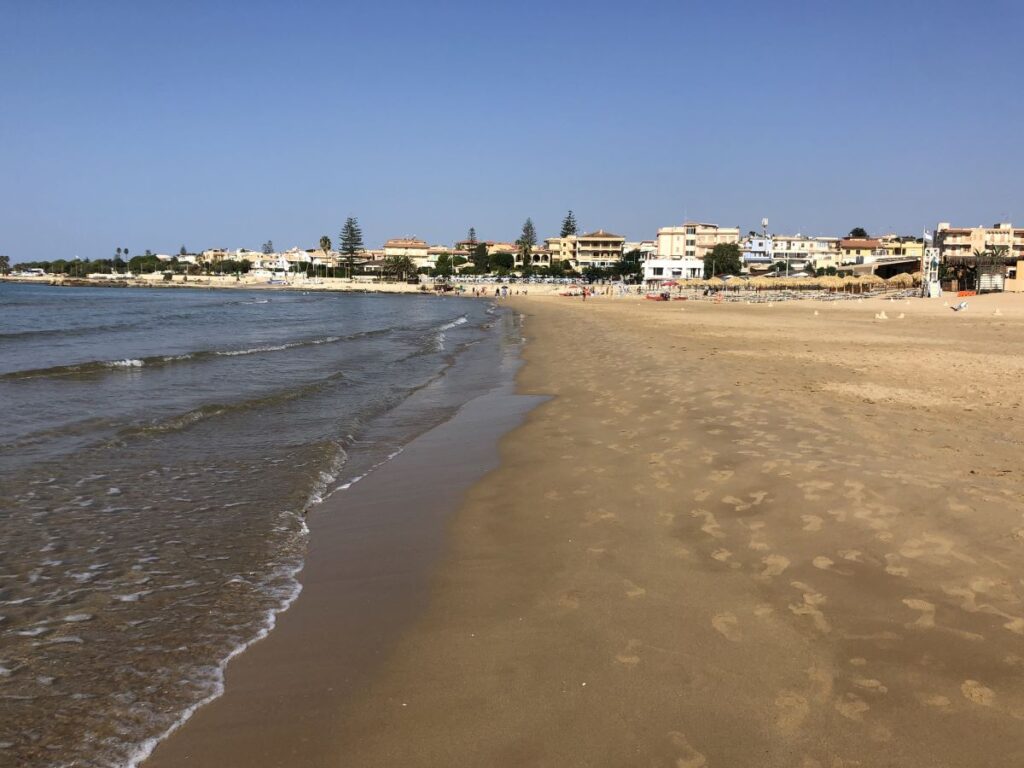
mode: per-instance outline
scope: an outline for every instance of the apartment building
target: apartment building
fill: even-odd
[[[574,264],[576,255],[576,239],[575,234],[563,237],[553,237],[545,239],[545,249],[549,252],[551,260],[558,261],[566,261]]]
[[[727,243],[740,243],[740,232],[738,228],[722,227],[713,224],[694,222],[685,222],[684,225],[660,228],[657,233],[657,255],[659,259],[692,257],[704,259],[716,245]]]
[[[571,235],[563,237],[553,237],[545,239],[545,245],[551,260],[568,262],[576,269],[592,267],[601,268],[611,267],[621,261],[624,251],[625,237],[599,229],[593,232],[581,235]]]
[[[920,261],[924,254],[925,245],[922,239],[909,236],[899,236],[892,234],[880,237],[880,246],[885,252],[886,257],[892,259],[913,259]]]
[[[551,265],[552,259],[552,254],[547,248],[541,247],[533,247],[528,258],[528,265],[532,267],[547,267]],[[518,269],[524,267],[523,255],[521,250],[517,249],[514,254],[514,267]]]
[[[839,241],[839,253],[840,263],[844,265],[869,263],[881,256],[887,255],[880,239],[876,238],[844,238]]]
[[[811,237],[798,234],[793,236],[787,236],[781,235],[773,237],[773,258],[775,262],[783,261],[792,268],[805,268],[809,267],[815,270],[821,268],[838,267],[840,263],[839,239],[834,237]]]
[[[589,267],[604,268],[613,266],[622,260],[625,237],[599,229],[587,234],[576,236],[576,259],[577,268],[585,268]]]
[[[1024,229],[1014,229],[1011,223],[998,223],[990,227],[954,228],[947,222],[940,222],[937,227],[934,236],[934,245],[939,249],[940,259],[945,260],[951,256],[957,257],[970,256],[976,251],[989,251],[997,247],[1005,248],[1007,257],[1015,259],[1024,259]]]
[[[427,242],[416,237],[402,237],[386,240],[383,249],[385,258],[404,256],[410,258],[418,268],[429,266],[429,246]]]

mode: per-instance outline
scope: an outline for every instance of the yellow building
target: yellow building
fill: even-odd
[[[739,228],[720,227],[713,224],[694,222],[685,222],[682,226],[664,227],[659,229],[657,235],[657,255],[659,259],[675,259],[687,257],[704,259],[716,245],[732,243],[739,244],[740,240]]]
[[[1024,229],[1014,229],[1011,223],[998,223],[990,227],[954,228],[947,222],[938,223],[935,233],[934,244],[939,250],[941,260],[951,257],[963,257],[973,255],[975,251],[984,252],[999,248],[1004,248],[1009,259],[1024,259]]]
[[[893,258],[901,258],[921,260],[923,256],[925,245],[923,241],[916,238],[903,236],[890,235],[886,235],[880,238],[880,247],[885,250],[886,257]]]

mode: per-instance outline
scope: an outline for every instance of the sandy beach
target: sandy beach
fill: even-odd
[[[785,766],[789,768],[1008,766],[1024,763],[1024,500],[1019,479],[1024,362],[1024,300],[1006,295],[972,298],[967,312],[954,313],[939,300],[881,301],[756,305],[533,297],[512,300],[525,317],[526,364],[519,376],[519,393],[550,397],[500,443],[500,464],[462,496],[456,513],[431,517],[448,530],[436,564],[414,568],[428,578],[387,594],[361,586],[360,571],[386,581],[406,571],[404,557],[353,565],[347,576],[331,576],[318,565],[346,556],[337,536],[313,542],[306,590],[271,635],[228,668],[227,692],[160,747],[147,765],[544,766]],[[331,639],[346,623],[329,605],[371,595],[370,611],[389,616],[414,595],[413,604],[357,661],[358,683],[327,691],[340,671]],[[382,515],[415,504],[408,497],[381,501]],[[302,636],[322,639],[307,648],[296,643]]]

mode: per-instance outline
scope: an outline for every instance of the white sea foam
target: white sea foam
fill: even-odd
[[[159,743],[166,739],[180,728],[202,707],[223,695],[225,671],[228,663],[255,643],[269,635],[276,625],[277,616],[287,610],[294,602],[301,592],[302,586],[298,579],[304,563],[300,560],[296,565],[280,566],[275,575],[284,576],[288,591],[281,595],[277,606],[270,609],[265,613],[262,625],[253,637],[232,649],[227,655],[211,672],[211,693],[187,708],[161,735],[147,739],[132,751],[125,762],[125,768],[135,768],[148,758]],[[308,528],[303,520],[301,532],[304,537],[308,535]]]
[[[144,361],[139,359],[122,359],[124,360],[110,361],[104,364],[110,367],[117,368],[139,368],[145,365]]]
[[[331,491],[328,497],[337,491],[346,490],[366,477],[374,471],[396,457],[401,454],[404,448],[399,448],[380,461],[370,467],[367,471],[362,474],[349,479],[345,483],[341,484]]]
[[[438,330],[444,331],[445,330],[449,330],[465,323],[468,322],[467,317],[463,315],[448,323],[441,325]]]
[[[226,668],[231,660],[245,651],[252,645],[268,636],[276,625],[277,617],[291,606],[303,589],[298,577],[304,565],[304,560],[298,557],[297,562],[280,566],[271,574],[270,582],[280,580],[284,585],[278,589],[278,603],[265,612],[262,623],[252,638],[234,647],[211,671],[210,693],[184,710],[174,722],[159,735],[145,740],[130,753],[123,768],[136,768],[150,756],[159,743],[165,740],[185,724],[199,709],[223,695],[225,688],[224,681]],[[347,454],[340,446],[328,471],[321,473],[321,477],[307,501],[306,509],[321,502],[324,491],[334,479],[347,459]],[[304,516],[299,516],[299,536],[304,539],[310,534]],[[149,592],[141,592],[134,595],[118,596],[120,600],[130,601]]]

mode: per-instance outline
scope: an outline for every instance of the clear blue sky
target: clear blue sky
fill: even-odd
[[[566,209],[573,208],[583,228],[612,230],[633,239],[652,238],[657,228],[693,218],[751,229],[766,215],[776,232],[844,233],[853,227],[913,233],[946,218],[968,226],[1011,217],[1024,224],[1024,64],[1020,43],[1024,6],[1019,0],[840,2],[403,2],[64,2],[0,0],[0,252],[19,259],[110,256],[116,246],[159,252],[209,247],[314,246],[322,233],[335,238],[346,216],[359,217],[368,247],[399,234],[452,243],[474,225],[481,239],[515,239],[525,217],[532,216],[542,237],[554,234]]]

